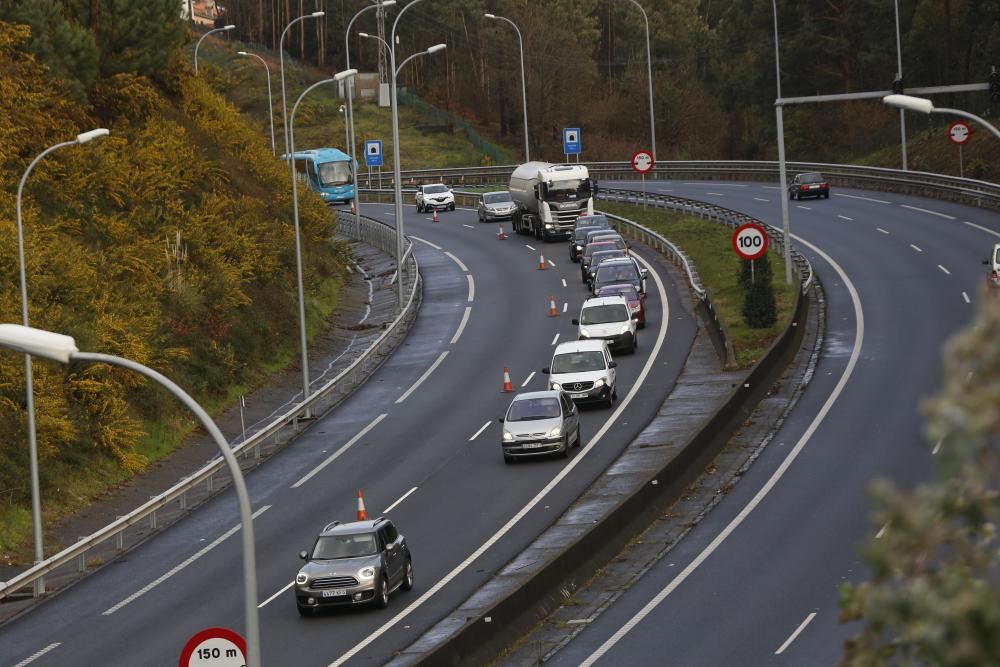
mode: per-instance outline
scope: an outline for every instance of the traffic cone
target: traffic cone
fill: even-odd
[[[355,200],[351,200],[351,214],[354,215],[356,214]]]
[[[555,317],[558,315],[555,298],[551,294],[549,298],[550,300],[550,316]]]
[[[502,392],[513,392],[513,386],[510,377],[508,368],[505,366],[503,369],[503,387]]]
[[[434,223],[438,223],[439,221],[437,210],[436,208],[433,208],[432,222]]]
[[[499,230],[497,236],[498,240],[505,240],[508,238],[505,234],[504,229],[502,224],[499,224]]]
[[[361,489],[358,489],[357,496],[357,521],[367,521],[369,518],[365,506],[363,496]]]
[[[541,252],[540,251],[538,270],[546,270],[546,264],[544,256],[545,255]]]

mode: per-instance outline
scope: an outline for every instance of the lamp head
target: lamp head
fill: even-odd
[[[316,11],[311,14],[311,16],[316,17],[321,17],[325,15],[325,11]]]
[[[83,144],[100,137],[106,136],[110,133],[108,129],[103,128],[100,128],[79,134],[76,138],[76,143]]]
[[[337,81],[341,81],[348,78],[353,77],[358,74],[358,70],[352,68],[337,73],[333,78]]]
[[[0,324],[0,347],[31,355],[38,356],[66,364],[70,363],[72,354],[79,351],[72,337],[16,324]]]
[[[365,32],[358,32],[359,36],[363,38],[370,38],[373,36]]]
[[[491,13],[488,13],[484,14],[485,18],[490,19],[494,19],[497,17],[493,14]]]
[[[383,7],[388,7],[396,4],[396,0],[385,0],[379,4]]]
[[[447,44],[441,43],[443,44],[437,44],[433,46],[428,48],[426,51],[427,54],[432,54],[438,52],[447,48]]]
[[[883,97],[883,102],[891,106],[903,109],[929,114],[935,109],[932,101],[928,99],[899,94],[892,94]]]
[[[238,51],[237,54],[243,56],[249,55],[246,53],[248,52],[243,51]]]
[[[223,30],[227,30],[226,31],[234,29],[236,26],[232,24],[230,24],[223,27]]]

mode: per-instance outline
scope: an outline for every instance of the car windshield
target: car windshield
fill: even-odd
[[[576,373],[580,372],[599,371],[604,370],[605,366],[605,361],[603,353],[597,349],[593,351],[585,351],[565,353],[556,355],[553,359],[550,371],[553,374]]]
[[[483,200],[485,204],[508,203],[513,203],[509,193],[505,192],[500,193],[491,193],[483,195]]]
[[[605,305],[591,306],[583,309],[580,320],[581,325],[606,324],[616,322],[626,321],[630,318],[630,314],[626,305],[619,303]]]
[[[432,185],[428,186],[424,186],[424,194],[433,194],[448,193],[448,188],[444,185]]]
[[[325,187],[347,184],[352,182],[351,172],[349,162],[343,161],[338,162],[327,162],[319,165],[319,177],[321,185]]]
[[[576,229],[575,236],[575,240],[579,243],[585,241],[589,232],[598,230],[598,228],[590,226],[585,227],[580,227]]]
[[[620,295],[629,301],[638,301],[639,297],[635,287],[629,283],[621,283],[619,284],[609,285],[599,289],[597,296],[611,296]]]
[[[807,173],[799,175],[799,181],[802,183],[817,183],[825,181],[821,173]]]
[[[639,277],[633,264],[624,264],[609,266],[606,265],[598,267],[596,274],[596,280],[604,283],[615,282],[638,281]]]
[[[614,249],[610,250],[604,250],[593,253],[592,260],[592,266],[596,266],[605,260],[625,256],[624,250],[618,249]]]
[[[560,416],[559,400],[554,397],[544,397],[515,400],[510,407],[506,421],[511,422],[525,421],[555,418]]]
[[[568,179],[570,180],[551,181],[546,184],[546,200],[558,202],[585,198],[589,195],[584,187],[584,181],[581,179]]]
[[[313,550],[312,559],[317,560],[325,560],[369,556],[377,554],[375,536],[369,532],[364,534],[323,536],[319,537]]]
[[[610,225],[605,215],[588,215],[586,216],[581,216],[577,219],[576,224],[578,227],[583,226],[594,226],[604,228],[610,228]]]

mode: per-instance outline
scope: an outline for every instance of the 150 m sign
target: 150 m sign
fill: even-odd
[[[204,630],[194,635],[186,644],[181,653],[179,661],[179,667],[246,667],[246,642],[240,635],[229,629],[216,627]]]
[[[755,223],[745,223],[735,230],[732,237],[732,245],[735,251],[742,259],[753,260],[762,256],[768,248],[768,236],[763,226]]]

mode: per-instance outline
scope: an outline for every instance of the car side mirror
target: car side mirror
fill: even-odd
[[[550,374],[550,368],[548,367],[546,367],[541,370],[542,373],[547,375]]]
[[[574,325],[579,325],[580,323],[578,319],[572,319],[571,322]]]
[[[498,423],[503,423],[504,421],[504,417],[500,417],[497,419]]]
[[[306,551],[300,551],[299,555],[300,559],[304,560],[308,560],[308,552]]]
[[[640,275],[643,280],[647,279],[648,274],[648,270],[646,269],[641,269],[640,271]]]
[[[615,361],[610,361],[608,365],[609,368],[616,368],[617,366],[617,362]]]

